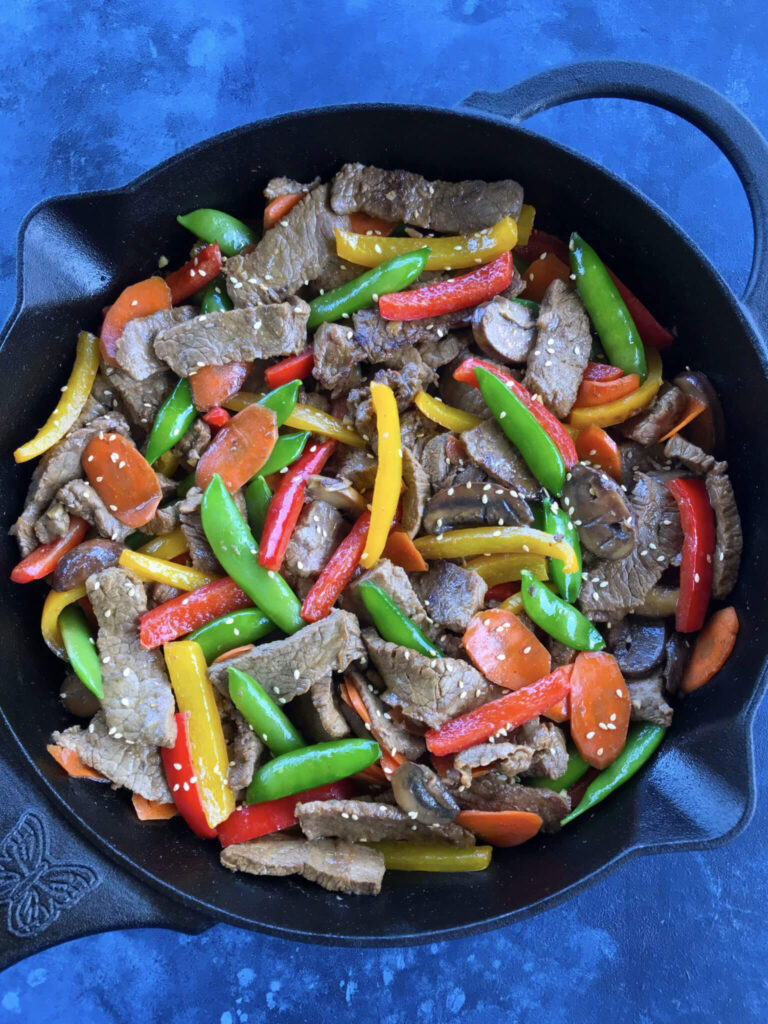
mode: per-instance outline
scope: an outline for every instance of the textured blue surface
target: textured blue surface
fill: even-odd
[[[0,192],[3,196],[0,242],[0,308],[10,310],[14,292],[14,234],[24,211],[47,195],[122,184],[152,164],[213,133],[259,117],[299,107],[363,100],[404,100],[451,106],[475,89],[500,89],[547,66],[605,56],[655,61],[691,73],[723,92],[768,133],[768,20],[764,0],[709,3],[681,0],[673,6],[660,0],[540,3],[470,0],[376,3],[365,0],[316,0],[310,3],[230,1],[221,17],[211,21],[201,4],[131,2],[66,4],[7,0],[0,11],[4,56],[0,85]],[[407,950],[340,950],[298,946],[220,925],[198,938],[148,930],[89,937],[38,955],[10,969],[0,979],[0,1022],[151,1021],[228,1024],[341,1018],[362,1021],[547,1021],[553,1024],[599,1020],[644,1022],[763,1021],[768,1017],[767,860],[762,843],[768,820],[764,763],[768,751],[768,708],[757,715],[758,809],[745,834],[721,850],[637,860],[591,891],[531,921],[483,937]],[[743,287],[751,253],[751,229],[746,204],[734,174],[711,143],[668,114],[620,101],[592,101],[539,115],[532,127],[597,159],[635,183],[670,213],[709,254],[735,289]]]

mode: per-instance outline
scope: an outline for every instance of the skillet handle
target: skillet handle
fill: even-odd
[[[586,62],[558,67],[531,77],[501,92],[474,92],[459,106],[482,111],[520,124],[532,115],[571,101],[593,98],[618,98],[642,101],[679,115],[706,134],[720,149],[734,168],[746,192],[754,223],[754,250],[752,266],[742,302],[756,322],[764,338],[768,336],[768,144],[750,120],[735,106],[712,88],[693,78],[672,70],[640,62],[607,60]]]

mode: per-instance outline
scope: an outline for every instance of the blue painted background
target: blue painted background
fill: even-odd
[[[3,56],[0,78],[0,310],[9,311],[14,297],[15,229],[28,207],[50,194],[120,185],[156,162],[219,130],[291,108],[363,100],[416,101],[450,106],[475,89],[500,89],[549,65],[608,56],[655,61],[696,75],[727,95],[768,134],[768,18],[764,0],[621,0],[534,2],[530,0],[396,0],[230,1],[214,19],[202,4],[114,0],[110,3],[6,0],[0,10]],[[758,810],[748,830],[728,847],[700,854],[668,855],[633,862],[597,888],[529,922],[484,937],[405,950],[341,950],[301,947],[220,925],[195,938],[157,930],[92,936],[35,956],[0,976],[0,1022],[166,1021],[170,1024],[254,1024],[265,1020],[450,1021],[644,1022],[763,1021],[768,1017],[767,859],[763,839],[768,826],[765,761],[768,750],[768,708],[757,719]],[[712,144],[672,116],[620,101],[590,101],[537,116],[535,129],[584,152],[630,179],[661,205],[701,244],[736,290],[744,285],[752,248],[748,208],[734,174]]]

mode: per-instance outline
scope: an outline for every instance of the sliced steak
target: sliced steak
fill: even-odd
[[[70,513],[59,501],[54,501],[37,521],[34,528],[36,537],[40,544],[44,544],[52,542],[59,538],[64,537],[70,528]]]
[[[495,420],[488,420],[475,427],[462,433],[461,438],[469,459],[492,477],[507,486],[520,497],[526,499],[537,499],[542,495],[541,486],[531,473],[519,451],[513,446]]]
[[[467,788],[472,784],[473,769],[491,765],[506,778],[512,779],[530,767],[533,757],[533,749],[526,744],[520,744],[508,741],[488,742],[474,745],[456,754],[454,761],[454,770],[458,772],[461,784]]]
[[[357,490],[362,492],[373,488],[377,469],[377,462],[374,455],[370,452],[359,449],[347,448],[338,457],[332,460],[333,471],[334,475],[348,479]]]
[[[718,463],[713,470],[708,473],[705,481],[710,501],[715,513],[716,527],[716,543],[713,568],[712,595],[718,600],[723,599],[729,595],[737,581],[743,546],[743,537],[740,518],[732,486],[726,471],[728,464]]]
[[[545,638],[545,644],[550,652],[551,664],[552,669],[568,664],[572,664],[579,652],[547,635]]]
[[[123,786],[149,800],[164,803],[172,803],[172,796],[167,784],[158,748],[154,745],[140,740],[131,744],[115,735],[113,730],[109,728],[103,711],[98,711],[87,727],[74,726],[63,731],[53,733],[52,742],[76,753],[84,764],[107,777],[115,786]]]
[[[474,481],[440,490],[433,496],[426,507],[423,523],[424,531],[430,533],[439,533],[451,529],[475,526],[519,525],[533,522],[533,516],[528,503],[515,491],[486,481]]]
[[[179,377],[190,377],[200,367],[295,355],[306,348],[306,324],[310,308],[301,298],[289,302],[209,313],[158,333],[155,340],[155,352]]]
[[[208,446],[212,438],[212,431],[208,424],[198,417],[189,429],[171,450],[173,454],[179,457],[181,467],[189,472],[194,469]]]
[[[449,182],[438,180],[431,182],[420,175],[402,170],[387,170],[358,163],[344,164],[332,181],[331,206],[338,213],[361,212],[393,222],[401,222],[445,234],[465,234],[493,225],[506,216],[517,218],[522,207],[523,188],[514,180]]]
[[[313,375],[320,385],[336,397],[361,384],[363,379],[357,364],[364,358],[364,353],[355,340],[353,328],[337,323],[324,323],[319,326],[313,337],[314,362]]]
[[[431,631],[430,618],[415,591],[407,572],[385,558],[381,558],[374,567],[355,578],[345,590],[342,598],[343,606],[356,615],[365,624],[371,624],[372,620],[358,592],[358,587],[361,582],[368,581],[378,586],[390,597],[400,610],[428,635]]]
[[[325,501],[313,501],[305,503],[285,553],[284,571],[292,577],[307,578],[316,576],[321,572],[345,535],[345,522],[339,510]]]
[[[677,434],[667,441],[664,447],[664,457],[670,461],[680,463],[684,468],[697,475],[706,475],[715,467],[716,463],[714,456],[707,454],[698,447]]]
[[[146,651],[139,642],[139,618],[148,609],[144,586],[119,567],[111,567],[91,576],[86,583],[86,589],[98,623],[97,645],[100,657],[104,695],[102,705],[110,734],[129,743],[146,743],[167,747],[172,747],[176,740],[175,702],[160,650]]]
[[[539,814],[543,821],[542,832],[554,832],[559,830],[561,820],[571,811],[570,799],[567,793],[513,783],[495,772],[474,778],[469,788],[461,785],[455,772],[450,772],[447,781],[451,783],[451,792],[462,809],[474,809],[488,811],[519,810]]]
[[[231,725],[231,735],[228,745],[229,762],[227,781],[231,789],[236,792],[246,787],[250,784],[254,771],[264,752],[264,745],[253,729],[236,707],[232,706],[225,711]]]
[[[340,703],[336,696],[336,690],[332,675],[328,673],[325,677],[312,684],[308,692],[297,697],[292,705],[291,712],[296,718],[304,734],[319,742],[350,736],[350,727],[340,709]]]
[[[150,536],[163,536],[171,532],[180,526],[180,509],[181,501],[177,501],[159,507],[150,521],[142,526],[142,531]]]
[[[401,436],[402,444],[411,449],[419,461],[423,461],[425,446],[430,440],[443,433],[443,428],[433,421],[428,419],[416,408],[411,408],[402,414],[400,418]]]
[[[307,193],[320,184],[320,178],[316,177],[312,182],[305,184],[285,176],[278,176],[269,180],[263,191],[264,197],[269,201],[284,195],[293,194],[301,192]]]
[[[80,478],[65,484],[57,493],[56,502],[69,513],[84,519],[95,527],[100,536],[120,543],[132,532],[132,528],[124,524],[117,519],[88,482]]]
[[[444,629],[463,634],[474,614],[483,607],[487,585],[477,572],[465,569],[453,563],[441,559],[432,563],[426,573],[413,574],[414,587],[431,619]]]
[[[126,324],[122,335],[116,342],[115,360],[120,368],[136,381],[141,381],[155,374],[166,370],[165,364],[159,360],[154,351],[154,340],[159,332],[194,318],[198,312],[193,306],[178,306],[172,309],[164,309],[150,315],[133,319]]]
[[[472,833],[453,822],[426,825],[414,820],[398,806],[388,804],[349,799],[324,800],[296,804],[295,813],[304,834],[310,839],[334,837],[354,842],[404,841],[416,843],[446,842],[454,846],[468,847],[476,844]]]
[[[399,753],[414,762],[424,755],[426,750],[424,740],[410,732],[401,725],[395,722],[383,703],[377,691],[371,684],[366,676],[350,667],[345,674],[345,679],[349,679],[357,691],[370,717],[370,729],[360,724],[359,735],[370,733],[378,738],[384,747],[392,753]],[[380,683],[381,679],[373,672],[368,674]]]
[[[421,458],[422,465],[430,480],[433,490],[437,491],[448,488],[455,481],[459,468],[459,462],[457,456],[458,447],[460,443],[453,433],[443,433],[428,439],[422,451]]]
[[[385,869],[384,856],[376,850],[338,840],[309,841],[305,839],[278,833],[224,848],[220,855],[221,864],[231,870],[262,876],[285,876],[297,874],[331,891],[365,895],[377,895],[380,891]]]
[[[497,295],[490,301],[477,306],[472,317],[472,328],[475,341],[480,349],[487,354],[508,363],[525,363],[535,343],[536,331],[536,318],[533,312],[521,303]]]
[[[353,321],[355,342],[363,353],[363,360],[376,364],[384,361],[405,346],[418,346],[424,344],[431,347],[439,347],[439,343],[452,329],[466,321],[468,315],[466,310],[446,314],[424,319],[409,321],[391,321],[383,319],[376,309],[363,309],[354,314]]]
[[[687,402],[686,395],[676,386],[665,383],[660,389],[652,404],[646,409],[620,424],[619,429],[624,436],[646,447],[656,444],[680,421],[685,410]]]
[[[268,693],[281,704],[287,703],[297,695],[306,692],[312,684],[325,678],[331,671],[342,672],[355,660],[365,660],[365,649],[362,644],[358,622],[355,616],[341,610],[333,610],[326,618],[308,625],[290,637],[258,645],[251,650],[211,665],[208,671],[210,679],[225,693],[228,689],[228,669],[235,667],[256,678]]]
[[[390,692],[384,695],[384,702],[400,709],[411,718],[434,729],[462,713],[503,695],[506,691],[490,683],[469,663],[451,658],[428,658],[415,651],[386,642],[373,630],[364,630],[363,637],[372,661]]]
[[[402,498],[402,515],[400,524],[407,534],[412,538],[418,534],[421,525],[423,513],[431,494],[431,485],[429,477],[412,451],[403,445],[402,452],[403,480],[406,486],[406,490]]]
[[[136,381],[126,373],[115,368],[109,375],[109,381],[117,396],[119,404],[137,438],[141,441],[148,435],[154,422],[157,412],[176,384],[176,377],[169,371],[163,371],[152,375],[141,381]]]
[[[527,769],[523,769],[523,774],[530,776],[556,779],[563,775],[567,769],[569,760],[564,733],[555,723],[546,719],[537,718],[529,721],[508,736],[515,742],[528,744],[533,751],[531,763]]]
[[[648,722],[668,728],[673,719],[673,709],[666,701],[664,694],[664,682],[663,675],[659,672],[642,679],[634,680],[627,680],[631,703],[631,720],[636,721]]]
[[[417,354],[415,360],[404,364],[403,369],[380,369],[373,374],[372,381],[390,387],[394,393],[399,411],[403,412],[411,406],[417,393],[428,387],[435,379],[435,374]],[[355,427],[364,439],[369,440],[374,436],[376,427],[376,418],[372,402],[370,387],[371,380],[350,391],[347,397],[348,406],[352,410]]]
[[[187,542],[189,553],[194,567],[207,572],[220,572],[220,566],[207,539],[202,524],[201,515],[202,491],[194,486],[179,503],[180,521],[181,528]]]
[[[576,289],[560,280],[554,280],[547,288],[540,306],[536,344],[529,354],[524,384],[532,394],[541,396],[545,406],[559,418],[564,419],[572,408],[590,356],[591,338],[589,319]]]

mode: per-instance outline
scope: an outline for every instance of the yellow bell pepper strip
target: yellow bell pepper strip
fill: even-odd
[[[125,549],[121,554],[119,563],[122,567],[133,571],[143,582],[162,582],[181,590],[190,591],[197,589],[219,578],[215,575],[160,558]]]
[[[517,220],[518,238],[517,246],[525,246],[529,243],[531,233],[533,229],[536,212],[536,208],[528,204],[523,204],[522,208]]]
[[[179,455],[172,451],[168,451],[159,457],[154,464],[156,471],[170,477],[174,475],[178,468],[180,463],[180,459]]]
[[[169,534],[155,537],[137,549],[138,554],[149,555],[164,559],[171,560],[187,552],[188,548],[187,540],[182,530],[179,526]]]
[[[348,446],[363,449],[367,447],[365,440],[351,427],[344,424],[329,414],[310,406],[297,404],[284,422],[284,425],[335,440]],[[262,396],[253,393],[241,391],[223,404],[229,411],[239,411],[251,404],[258,402]]]
[[[228,818],[235,808],[234,794],[226,782],[229,764],[229,759],[220,717],[215,699],[212,685],[207,676],[207,665],[200,645],[193,641],[176,641],[165,645],[164,652],[169,675],[179,711],[190,713],[188,732],[193,761],[197,772],[197,781],[207,823],[212,829]]]
[[[579,408],[574,408],[571,412],[567,427],[578,430],[582,430],[593,424],[605,428],[623,422],[650,404],[655,397],[662,383],[662,360],[657,350],[649,348],[645,351],[647,366],[647,377],[638,389],[625,397],[599,406]]]
[[[518,240],[518,229],[516,221],[510,217],[505,217],[496,224],[470,235],[462,236],[429,237],[428,243],[431,253],[426,263],[426,270],[448,270],[474,267],[491,261],[514,248]],[[373,267],[404,253],[423,248],[425,242],[424,238],[370,236],[341,230],[337,228],[335,232],[337,253],[341,259],[354,264]]]
[[[444,844],[429,844],[388,841],[382,841],[366,844],[384,854],[386,870],[438,872],[461,872],[485,870],[489,866],[492,856],[492,847],[487,845],[461,848]]]
[[[66,607],[80,600],[86,596],[86,586],[82,585],[70,590],[59,592],[51,589],[44,603],[41,619],[41,631],[44,641],[54,654],[63,660],[68,659],[57,621],[61,613]]]
[[[371,382],[371,395],[373,408],[376,414],[378,441],[378,463],[371,505],[371,518],[364,550],[360,560],[363,568],[368,569],[375,565],[383,552],[397,508],[402,484],[402,453],[399,415],[396,399],[391,387],[375,382]]]
[[[556,541],[548,533],[527,527],[506,526],[502,527],[477,527],[453,530],[437,535],[427,535],[417,538],[413,543],[425,559],[446,558],[450,559],[495,554],[515,554],[536,555],[561,559],[564,563],[564,572],[578,572],[578,560],[572,547],[564,541]]]
[[[490,587],[503,583],[520,580],[523,570],[529,570],[537,579],[546,580],[548,576],[546,560],[542,557],[528,554],[496,554],[494,555],[482,555],[471,559],[466,562],[464,568],[478,573]]]
[[[432,396],[421,390],[415,396],[414,403],[421,413],[427,418],[443,427],[456,433],[460,433],[478,426],[483,420],[461,409],[448,405],[440,399]]]
[[[99,348],[99,340],[93,334],[83,331],[78,336],[75,362],[71,374],[58,403],[43,427],[37,433],[34,438],[14,451],[14,458],[17,463],[26,462],[44,453],[63,437],[78,418],[90,394],[99,366],[100,353]]]

